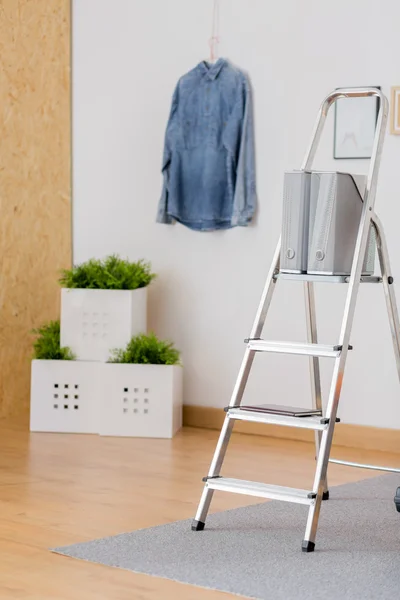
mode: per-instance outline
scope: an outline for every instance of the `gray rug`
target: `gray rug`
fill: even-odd
[[[189,520],[168,524],[53,550],[63,555],[199,586],[263,600],[319,599],[324,600],[390,600],[400,597],[400,513],[396,512],[393,500],[396,488],[400,483],[400,475],[387,475],[331,489],[331,500],[323,504],[315,552],[307,554],[300,552],[308,507],[273,501],[210,515],[203,532],[191,532]]]

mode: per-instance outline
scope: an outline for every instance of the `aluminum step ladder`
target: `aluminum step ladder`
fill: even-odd
[[[245,352],[208,474],[203,480],[205,484],[196,515],[192,523],[192,531],[203,531],[213,494],[217,490],[309,505],[308,517],[302,549],[305,553],[314,551],[320,510],[322,500],[328,499],[327,472],[328,463],[333,462],[352,466],[399,472],[399,469],[354,463],[330,459],[330,454],[347,355],[358,291],[360,283],[381,283],[384,290],[398,373],[400,379],[400,326],[387,248],[383,228],[374,210],[378,174],[388,114],[388,100],[378,88],[337,89],[326,97],[320,108],[310,145],[300,170],[310,171],[316,152],[329,108],[340,98],[365,97],[376,96],[379,100],[379,111],[362,212],[350,276],[335,276],[280,273],[280,240],[276,249]],[[220,473],[235,420],[247,421],[310,429],[315,431],[316,454],[316,471],[312,490],[297,489],[222,477]],[[256,352],[284,353],[309,356],[313,407],[321,411],[321,415],[304,418],[242,410],[240,405]],[[264,340],[260,339],[276,283],[280,280],[291,279],[304,283],[308,343],[293,343]],[[313,284],[320,282],[347,283],[348,288],[338,343],[330,346],[318,344]],[[362,268],[371,223],[375,229],[381,276],[362,276]],[[322,410],[319,357],[330,357],[335,360],[330,390],[325,415]]]

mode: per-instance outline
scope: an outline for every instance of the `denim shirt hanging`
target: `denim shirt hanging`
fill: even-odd
[[[219,59],[214,65],[203,62],[179,80],[174,93],[166,133],[162,167],[163,179],[163,188],[157,215],[157,222],[169,224],[176,220],[192,229],[204,231],[248,225],[254,213],[256,201],[254,139],[251,96],[248,80],[243,73],[223,59]]]

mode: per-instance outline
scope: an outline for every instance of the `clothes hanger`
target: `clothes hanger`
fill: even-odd
[[[205,61],[204,63],[212,65],[216,63],[219,59],[218,55],[219,35],[219,0],[214,0],[213,11],[212,30],[212,34],[209,40],[210,53],[209,57]]]
[[[210,55],[206,62],[211,65],[215,64],[218,61],[219,57],[218,59],[217,47],[219,42],[219,38],[217,37],[212,37],[209,42],[210,46]]]

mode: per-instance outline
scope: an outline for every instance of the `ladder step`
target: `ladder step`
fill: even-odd
[[[350,276],[346,275],[331,275],[321,274],[317,275],[313,274],[301,274],[295,273],[279,272],[274,275],[274,279],[282,279],[302,282],[309,281],[307,282],[328,283],[349,283]],[[382,283],[382,277],[370,275],[363,275],[359,278],[361,283]]]
[[[273,414],[269,413],[263,413],[256,411],[243,410],[239,408],[231,408],[227,407],[227,413],[228,417],[233,419],[261,423],[278,425],[299,428],[322,431],[328,428],[329,422],[321,422],[322,417],[320,416],[299,417]]]
[[[321,357],[331,357],[336,358],[340,356],[341,350],[341,346],[336,346],[317,344],[291,342],[271,341],[267,341],[259,339],[249,339],[244,341],[246,341],[249,349],[261,352],[267,352],[302,355]],[[352,349],[350,345],[348,349]]]
[[[314,502],[316,496],[312,492],[305,490],[268,484],[223,477],[217,477],[213,478],[206,478],[206,485],[211,489],[253,496],[291,502],[296,503],[310,505]]]

